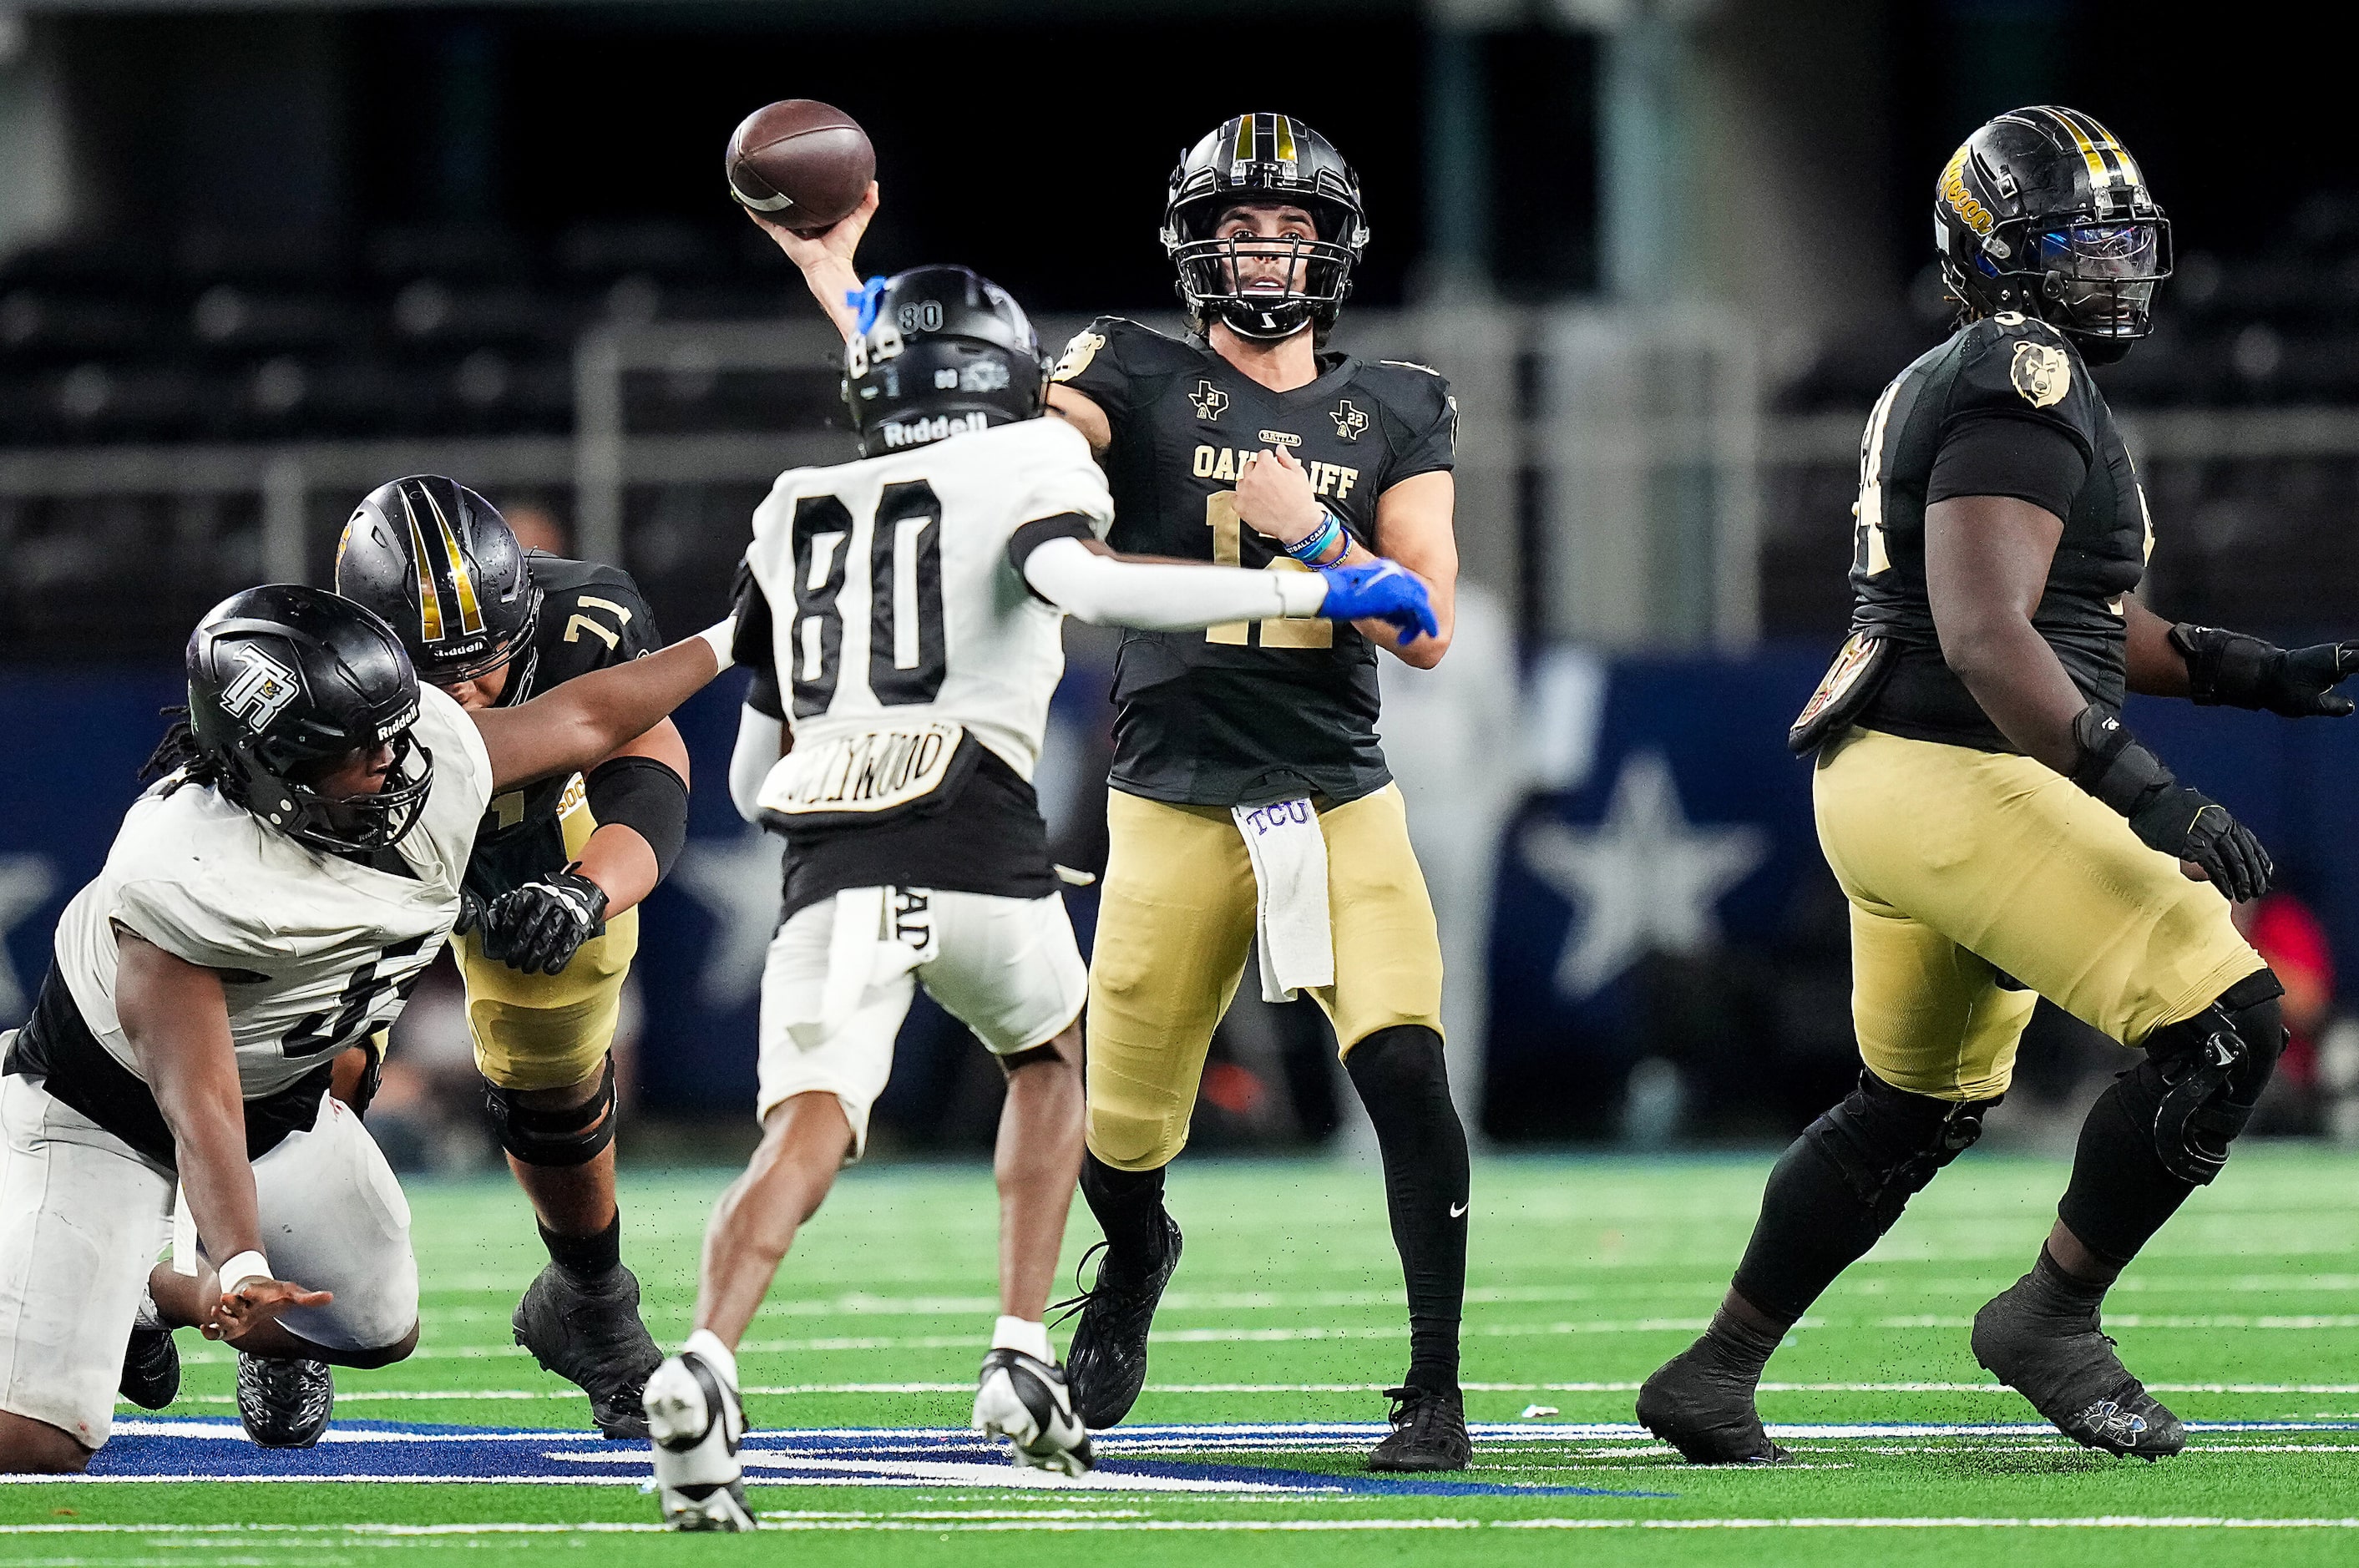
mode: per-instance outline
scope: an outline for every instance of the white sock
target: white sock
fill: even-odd
[[[166,1327],[160,1314],[160,1310],[150,1290],[143,1289],[142,1297],[135,1319],[136,1326],[141,1329],[151,1330]]]
[[[693,1353],[701,1356],[721,1373],[725,1383],[733,1389],[738,1388],[738,1374],[734,1352],[709,1330],[701,1328],[692,1333],[682,1347],[683,1354]]]
[[[1056,1359],[1050,1345],[1045,1323],[1011,1315],[1001,1315],[996,1319],[992,1342],[992,1348],[1007,1348],[1018,1351],[1044,1363],[1054,1365]]]

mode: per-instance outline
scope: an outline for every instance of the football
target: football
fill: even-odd
[[[767,104],[739,123],[727,146],[726,174],[734,199],[763,218],[806,234],[823,231],[854,211],[875,176],[875,150],[865,132],[848,114],[826,103],[806,99],[789,99]]]

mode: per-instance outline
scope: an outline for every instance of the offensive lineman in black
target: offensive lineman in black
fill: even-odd
[[[1408,644],[1384,623],[1238,623],[1187,633],[1127,632],[1118,663],[1109,854],[1092,965],[1088,1029],[1089,1131],[1081,1187],[1105,1235],[1105,1255],[1068,1352],[1074,1402],[1093,1429],[1121,1421],[1144,1387],[1152,1312],[1180,1258],[1180,1234],[1162,1205],[1164,1170],[1183,1146],[1209,1042],[1241,979],[1256,927],[1256,872],[1245,840],[1275,808],[1317,822],[1324,846],[1332,968],[1306,988],[1326,1011],[1380,1142],[1394,1237],[1404,1259],[1411,1331],[1410,1364],[1372,1469],[1462,1469],[1471,1455],[1457,1376],[1469,1180],[1465,1138],[1447,1092],[1440,1018],[1441,964],[1433,913],[1377,737],[1376,648],[1429,669],[1447,651],[1457,561],[1452,524],[1456,406],[1442,377],[1423,366],[1321,352],[1368,237],[1357,178],[1325,138],[1289,115],[1236,115],[1184,153],[1171,177],[1162,236],[1194,332],[1176,339],[1120,318],[1101,318],[1070,343],[1052,377],[1050,408],[1081,429],[1105,468],[1116,511],[1108,543],[1119,551],[1284,571],[1392,559],[1428,583],[1440,634]],[[860,286],[851,258],[876,203],[874,191],[860,211],[812,239],[765,224],[842,330]],[[1264,963],[1265,996],[1296,989]]]
[[[515,1336],[543,1366],[583,1388],[607,1437],[646,1437],[641,1390],[662,1356],[638,1314],[638,1281],[621,1260],[614,1158],[614,1070],[610,1050],[637,936],[637,905],[667,873],[686,841],[689,761],[683,742],[669,718],[585,774],[547,779],[493,798],[467,868],[455,954],[466,986],[469,1029],[509,1166],[533,1203],[550,1260],[514,1312]],[[487,500],[446,477],[411,476],[380,487],[357,508],[337,552],[336,590],[381,615],[400,636],[420,677],[471,709],[514,706],[582,673],[641,658],[661,643],[636,583],[620,569],[525,550]]]
[[[2019,1036],[2040,995],[2142,1053],[2088,1115],[2058,1219],[2031,1271],[1980,1310],[1971,1335],[1975,1358],[2081,1444],[2152,1460],[2184,1447],[2182,1424],[2124,1367],[2099,1324],[2106,1290],[2180,1204],[2220,1171],[2283,1047],[2278,982],[2230,923],[2230,901],[2257,898],[2272,876],[2268,855],[2223,807],[2178,781],[2120,722],[2125,691],[2301,715],[2348,715],[2354,704],[2332,690],[2359,662],[2359,643],[2287,651],[2232,632],[2162,621],[2135,597],[2153,538],[2143,491],[2089,365],[2113,363],[2148,331],[2152,296],[2169,268],[2169,227],[2132,158],[2102,125],[2072,109],[2034,106],[1997,116],[1958,149],[1936,186],[1942,271],[1964,319],[1954,336],[1903,371],[1876,403],[1863,440],[1852,637],[1794,727],[1794,749],[1816,755],[1814,795],[1821,843],[1851,905],[1854,1021],[1864,1066],[1858,1089],[1804,1132],[1771,1172],[1757,1225],[1730,1290],[1706,1334],[1647,1381],[1638,1417],[1692,1463],[1777,1462],[1754,1405],[1761,1370],[1787,1331],[1827,1286],[1895,1224],[1908,1198],[1973,1142],[2008,1085]]]

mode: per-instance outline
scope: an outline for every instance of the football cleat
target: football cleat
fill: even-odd
[[[1466,1468],[1472,1458],[1472,1446],[1462,1410],[1462,1396],[1456,1392],[1442,1393],[1402,1387],[1385,1391],[1394,1404],[1388,1415],[1393,1430],[1368,1456],[1367,1468],[1372,1471],[1397,1472],[1455,1471]]]
[[[1014,1464],[1078,1476],[1093,1467],[1094,1461],[1085,1426],[1076,1413],[1065,1370],[1016,1349],[995,1347],[983,1361],[972,1421],[973,1430],[1010,1441]]]
[[[1656,1371],[1643,1385],[1636,1401],[1636,1418],[1651,1433],[1678,1451],[1686,1462],[1698,1465],[1770,1465],[1787,1462],[1790,1455],[1767,1437],[1755,1404],[1756,1379],[1726,1366],[1708,1334]]]
[[[121,1397],[141,1409],[158,1411],[170,1404],[177,1396],[181,1377],[180,1364],[171,1329],[134,1325],[126,1348],[119,1385]]]
[[[707,1358],[690,1350],[664,1361],[645,1382],[643,1417],[652,1441],[655,1475],[664,1524],[679,1530],[739,1532],[757,1528],[746,1504],[738,1453],[746,1427],[742,1400],[727,1377]]]
[[[2186,1444],[2185,1432],[2178,1417],[2151,1396],[2118,1358],[2113,1339],[2103,1333],[2097,1311],[2059,1310],[2041,1301],[2033,1275],[2027,1275],[1976,1313],[1970,1343],[1978,1364],[2020,1393],[2063,1433],[2082,1445],[2112,1454],[2152,1460],[2179,1454]]]
[[[328,1427],[334,1402],[332,1374],[327,1364],[319,1360],[265,1357],[240,1352],[236,1376],[236,1399],[241,1422],[248,1436],[258,1445],[268,1448],[307,1448],[316,1444]]]
[[[1081,1316],[1070,1344],[1065,1367],[1073,1406],[1091,1431],[1114,1427],[1127,1415],[1144,1388],[1147,1373],[1148,1335],[1156,1308],[1180,1257],[1182,1237],[1178,1225],[1164,1214],[1165,1244],[1157,1258],[1143,1264],[1123,1258],[1101,1242],[1092,1251],[1105,1251],[1094,1285],[1082,1295],[1057,1304],[1061,1309],[1080,1308]]]
[[[579,1386],[589,1397],[594,1423],[608,1439],[636,1439],[649,1436],[641,1398],[648,1378],[664,1357],[639,1317],[639,1285],[628,1268],[620,1265],[590,1281],[552,1261],[530,1284],[511,1319],[516,1343],[529,1351],[542,1367]]]

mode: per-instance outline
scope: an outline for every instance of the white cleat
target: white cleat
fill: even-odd
[[[746,1426],[739,1393],[717,1366],[691,1350],[668,1359],[647,1380],[643,1400],[653,1444],[653,1460],[664,1523],[675,1530],[736,1532],[757,1528],[745,1502],[738,1452]]]
[[[1075,1411],[1063,1367],[1010,1348],[995,1348],[984,1359],[971,1428],[1011,1442],[1013,1464],[1078,1477],[1090,1470],[1095,1464],[1085,1425]]]

